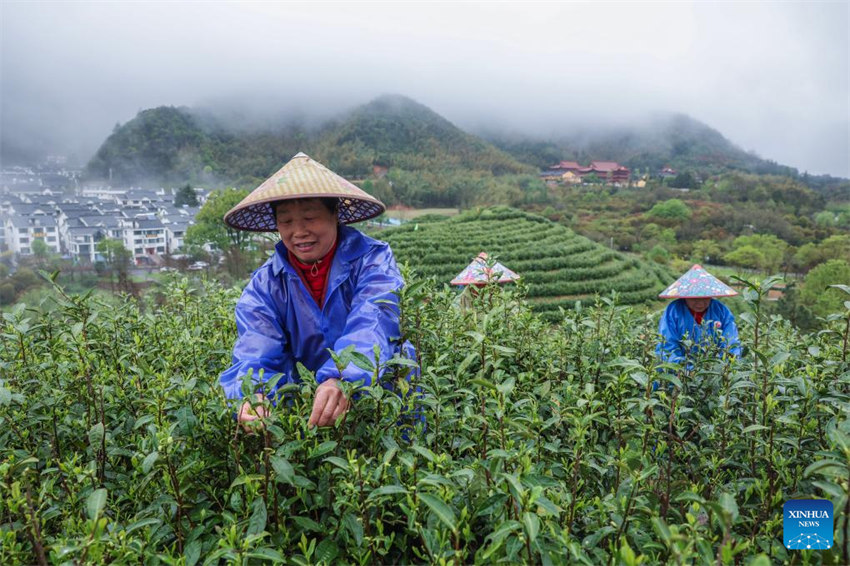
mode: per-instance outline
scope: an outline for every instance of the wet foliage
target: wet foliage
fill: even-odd
[[[239,290],[176,280],[143,302],[128,299],[116,306],[90,296],[70,297],[57,287],[47,307],[19,305],[2,317],[0,348],[0,559],[3,564],[218,564],[540,563],[545,564],[848,564],[847,528],[850,461],[848,311],[834,315],[821,333],[802,335],[781,319],[763,314],[761,301],[771,281],[752,283],[744,294],[749,310],[738,317],[746,355],[740,360],[720,359],[708,351],[689,375],[675,367],[657,368],[653,353],[657,316],[640,314],[610,297],[561,312],[554,326],[532,312],[517,291],[487,287],[461,308],[453,291],[409,274],[403,297],[403,331],[420,353],[421,375],[410,385],[403,378],[408,361],[395,360],[378,386],[359,392],[353,408],[336,427],[307,429],[313,387],[305,370],[305,384],[284,386],[286,397],[253,435],[239,431],[216,380],[227,364],[235,333],[232,311]],[[830,551],[786,551],[782,543],[782,504],[790,498],[829,498],[835,506],[835,544]],[[338,363],[370,364],[368,357],[340,351]],[[412,430],[405,425],[416,411],[425,419]]]

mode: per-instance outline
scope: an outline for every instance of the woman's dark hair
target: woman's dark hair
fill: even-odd
[[[339,199],[335,197],[324,197],[319,199],[325,207],[332,213],[337,213],[339,205]]]
[[[330,212],[334,214],[338,213],[339,199],[336,197],[318,197],[318,199],[325,208]],[[277,216],[277,209],[278,205],[282,203],[287,202],[287,200],[282,200],[280,201],[276,201],[271,203],[271,207],[274,215]]]

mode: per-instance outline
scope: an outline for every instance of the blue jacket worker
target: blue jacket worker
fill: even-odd
[[[713,344],[723,352],[736,357],[740,356],[741,350],[738,334],[733,313],[716,298],[738,295],[735,291],[714,277],[699,265],[694,265],[691,269],[661,293],[658,297],[675,299],[666,308],[660,319],[659,328],[660,341],[656,346],[656,355],[661,363],[682,363],[695,357],[700,350]],[[687,361],[687,370],[692,369],[692,363]],[[686,341],[691,342],[690,351],[687,350]]]
[[[339,386],[340,380],[371,385],[372,373],[350,363],[340,374],[327,349],[338,352],[350,346],[374,361],[374,346],[379,347],[381,365],[399,353],[413,360],[415,354],[410,343],[400,344],[399,311],[395,292],[405,285],[388,244],[370,238],[345,224],[371,219],[386,210],[381,202],[300,152],[225,215],[224,221],[233,228],[260,232],[277,231],[281,237],[272,256],[253,274],[235,308],[238,337],[233,349],[232,364],[219,378],[228,399],[242,399],[242,378],[250,373],[256,385],[283,373],[275,388],[299,380],[295,364],[299,362],[314,373],[318,383],[308,426],[330,426],[348,410],[350,403]],[[243,424],[266,417],[267,408],[244,401],[240,406],[236,418]],[[264,391],[273,400],[276,390]]]

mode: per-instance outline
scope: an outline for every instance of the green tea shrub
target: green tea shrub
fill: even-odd
[[[403,333],[419,351],[420,376],[405,382],[409,360],[394,360],[382,383],[360,391],[352,409],[335,428],[306,429],[313,389],[311,374],[302,368],[303,385],[284,385],[285,398],[253,435],[240,431],[217,383],[217,374],[228,365],[235,332],[232,310],[240,290],[182,279],[170,280],[154,300],[107,303],[95,296],[70,296],[56,286],[47,305],[18,306],[3,315],[0,346],[0,563],[141,564],[387,564],[394,563],[689,564],[848,563],[848,465],[850,461],[848,313],[833,315],[822,333],[801,335],[783,319],[764,315],[762,301],[771,282],[752,284],[743,294],[749,310],[738,317],[746,355],[740,360],[719,359],[707,351],[689,375],[674,367],[657,369],[653,350],[658,316],[640,314],[608,297],[551,312],[553,325],[531,311],[519,288],[486,287],[461,308],[454,291],[407,273],[408,287],[402,292]],[[835,503],[836,545],[829,551],[786,551],[782,543],[782,503],[790,498],[826,497]],[[368,358],[338,351],[338,363],[372,364]],[[406,427],[418,410],[427,423]]]

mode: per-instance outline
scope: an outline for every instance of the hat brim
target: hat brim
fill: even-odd
[[[734,291],[730,294],[716,295],[702,295],[696,296],[674,295],[659,295],[658,298],[665,299],[694,299],[717,298],[721,298],[737,296],[739,294]]]
[[[354,198],[349,194],[336,194],[323,193],[314,195],[288,195],[259,200],[248,205],[238,205],[229,211],[224,217],[224,221],[228,226],[240,230],[258,232],[277,232],[276,221],[272,203],[288,200],[322,198],[337,198],[339,203],[338,208],[338,214],[339,222],[343,224],[351,224],[375,218],[385,211],[385,206],[380,202]]]
[[[709,273],[700,264],[694,264],[689,270],[661,292],[658,297],[662,299],[695,298],[719,298],[735,296],[739,293]]]
[[[349,224],[366,220],[380,215],[386,208],[380,201],[303,153],[298,153],[280,169],[249,194],[240,202],[224,215],[224,223],[235,229],[258,232],[273,232],[277,231],[274,211],[271,203],[287,200],[318,198],[338,198],[339,223]]]

